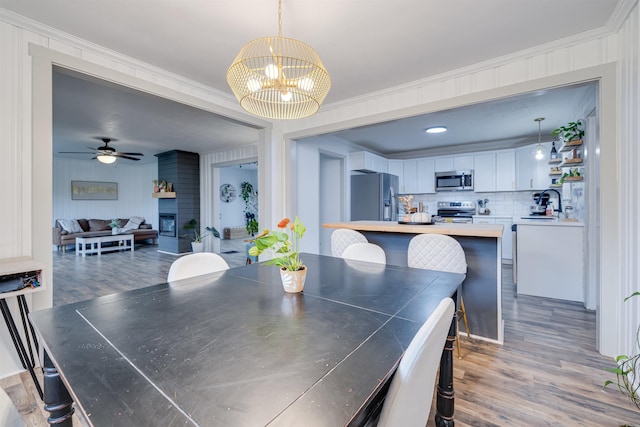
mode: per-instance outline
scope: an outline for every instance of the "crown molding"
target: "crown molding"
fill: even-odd
[[[632,11],[638,4],[638,0],[619,0],[614,11],[610,17],[606,25],[611,31],[615,32],[619,31],[626,20]]]

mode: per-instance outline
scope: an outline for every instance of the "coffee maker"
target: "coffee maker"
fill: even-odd
[[[542,197],[540,193],[534,193],[533,198],[533,203],[530,207],[531,215],[546,215],[547,206],[549,202],[550,196],[549,194],[543,192]]]

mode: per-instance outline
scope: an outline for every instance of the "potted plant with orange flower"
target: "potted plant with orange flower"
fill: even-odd
[[[249,249],[250,256],[258,256],[263,253],[266,249],[271,249],[274,253],[274,257],[264,264],[277,265],[280,269],[284,290],[287,292],[299,292],[303,290],[307,270],[300,258],[298,246],[300,241],[307,229],[297,215],[292,223],[289,218],[282,219],[277,225],[278,230],[270,230],[266,229],[259,235],[254,240],[255,245]]]

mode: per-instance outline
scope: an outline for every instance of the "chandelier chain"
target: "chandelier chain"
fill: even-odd
[[[278,0],[278,37],[282,38],[282,0]]]

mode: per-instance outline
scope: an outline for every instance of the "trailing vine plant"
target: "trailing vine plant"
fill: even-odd
[[[608,371],[614,373],[617,377],[616,381],[608,380],[604,382],[603,389],[611,384],[617,384],[619,391],[627,397],[640,409],[640,380],[638,371],[640,359],[640,324],[636,332],[636,345],[639,351],[635,354],[630,356],[626,355],[620,355],[615,358],[617,367],[613,368],[604,368]],[[635,292],[623,300],[626,301],[635,296],[639,296],[640,292]]]
[[[245,181],[240,184],[240,196],[243,200],[245,204],[245,211],[244,209],[245,217],[246,229],[249,235],[254,236],[258,231],[258,222],[256,217],[257,211],[257,192],[251,183]]]

